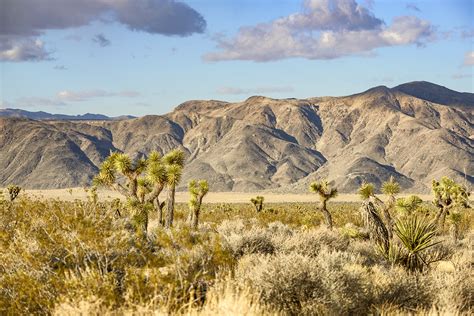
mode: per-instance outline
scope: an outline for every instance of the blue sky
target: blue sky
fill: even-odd
[[[76,114],[89,112],[113,115],[129,114],[138,115],[167,113],[182,102],[195,99],[243,100],[252,95],[264,95],[277,98],[348,95],[379,85],[393,86],[409,81],[424,80],[440,84],[459,91],[474,92],[473,66],[474,62],[474,3],[469,0],[442,1],[293,0],[188,0],[183,2],[165,0],[0,0],[2,22],[0,28],[0,106],[57,113]]]

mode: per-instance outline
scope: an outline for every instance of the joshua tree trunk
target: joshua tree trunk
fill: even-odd
[[[393,234],[393,227],[395,224],[390,214],[389,210],[395,205],[396,201],[395,197],[394,196],[390,196],[389,200],[386,205],[384,202],[374,195],[372,195],[369,199],[373,204],[374,206],[378,206],[382,211],[383,221],[388,234],[388,238],[392,240]]]
[[[193,229],[197,229],[198,225],[199,218],[201,205],[202,201],[202,197],[199,197],[198,202],[198,203],[191,214],[191,218],[192,224]]]
[[[434,221],[436,226],[438,229],[438,230],[442,231],[444,228],[445,219],[449,209],[449,206],[445,205],[443,205],[439,207],[439,210],[436,216]]]
[[[330,213],[327,209],[327,200],[323,200],[322,199],[320,208],[325,218],[325,222],[328,229],[332,230],[333,226],[333,224],[332,217]]]
[[[166,222],[165,226],[167,227],[165,228],[170,228],[172,226],[174,217],[174,213],[175,193],[175,185],[171,185],[168,190],[167,207]]]
[[[370,231],[369,232],[370,238],[376,242],[382,248],[385,253],[387,253],[389,249],[389,237],[386,227],[377,212],[375,207],[373,203],[369,201],[365,201],[361,209],[366,228]]]
[[[160,204],[159,200],[160,199],[156,198],[153,203],[154,205],[155,210],[158,212],[158,218],[160,225],[163,225],[163,203]]]
[[[458,243],[457,242],[459,238],[459,225],[457,223],[453,223],[451,227],[450,226],[450,231],[452,239],[454,243]]]

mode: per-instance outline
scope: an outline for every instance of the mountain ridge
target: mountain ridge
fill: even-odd
[[[136,118],[135,116],[127,115],[123,115],[114,117],[110,117],[102,114],[98,114],[88,113],[76,115],[56,114],[40,111],[33,112],[20,109],[6,108],[4,109],[0,108],[0,117],[16,117],[27,118],[37,120],[120,120],[127,119]]]
[[[273,99],[256,95],[240,102],[231,103],[222,101],[186,101],[167,114],[116,121],[38,121],[0,118],[0,186],[15,183],[32,188],[55,188],[85,185],[90,182],[102,160],[112,151],[121,151],[136,157],[155,149],[163,153],[177,147],[185,151],[188,159],[180,189],[184,189],[188,179],[206,177],[214,191],[244,191],[267,190],[287,192],[306,192],[310,182],[322,178],[330,180],[343,192],[353,192],[365,180],[379,185],[393,175],[408,192],[428,192],[431,179],[446,175],[473,184],[474,164],[474,111],[470,100],[472,94],[467,94],[463,102],[448,106],[432,102],[387,87],[376,87],[358,94],[340,97],[319,97],[304,99]]]

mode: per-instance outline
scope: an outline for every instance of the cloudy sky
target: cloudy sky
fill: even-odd
[[[379,85],[393,86],[409,81],[426,80],[460,91],[474,92],[473,76],[474,56],[474,3],[470,0],[427,0],[423,1],[367,0],[50,0],[0,0],[0,108],[6,107],[71,114],[91,112],[111,115],[132,114],[137,115],[166,113],[182,102],[192,99],[242,100],[253,95],[264,95],[277,98],[351,94]]]

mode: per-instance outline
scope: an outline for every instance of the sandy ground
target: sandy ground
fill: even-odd
[[[265,192],[210,192],[204,199],[204,203],[247,203],[253,197],[259,195],[264,196],[266,203],[299,202],[313,202],[318,201],[318,197],[314,194],[281,194]],[[87,200],[87,194],[83,188],[73,188],[71,189],[43,190],[25,190],[20,194],[27,194],[34,198],[42,199],[57,198],[62,200],[71,201],[76,199]],[[339,194],[337,198],[332,201],[338,202],[356,202],[361,200],[357,194]],[[116,198],[123,198],[120,194],[114,191],[104,190],[98,190],[100,200],[108,200]],[[188,192],[176,192],[176,202],[187,202],[190,197]],[[417,195],[425,201],[432,201],[432,195]],[[162,200],[167,196],[165,190],[161,195]],[[410,194],[402,194],[400,197],[408,196]]]

